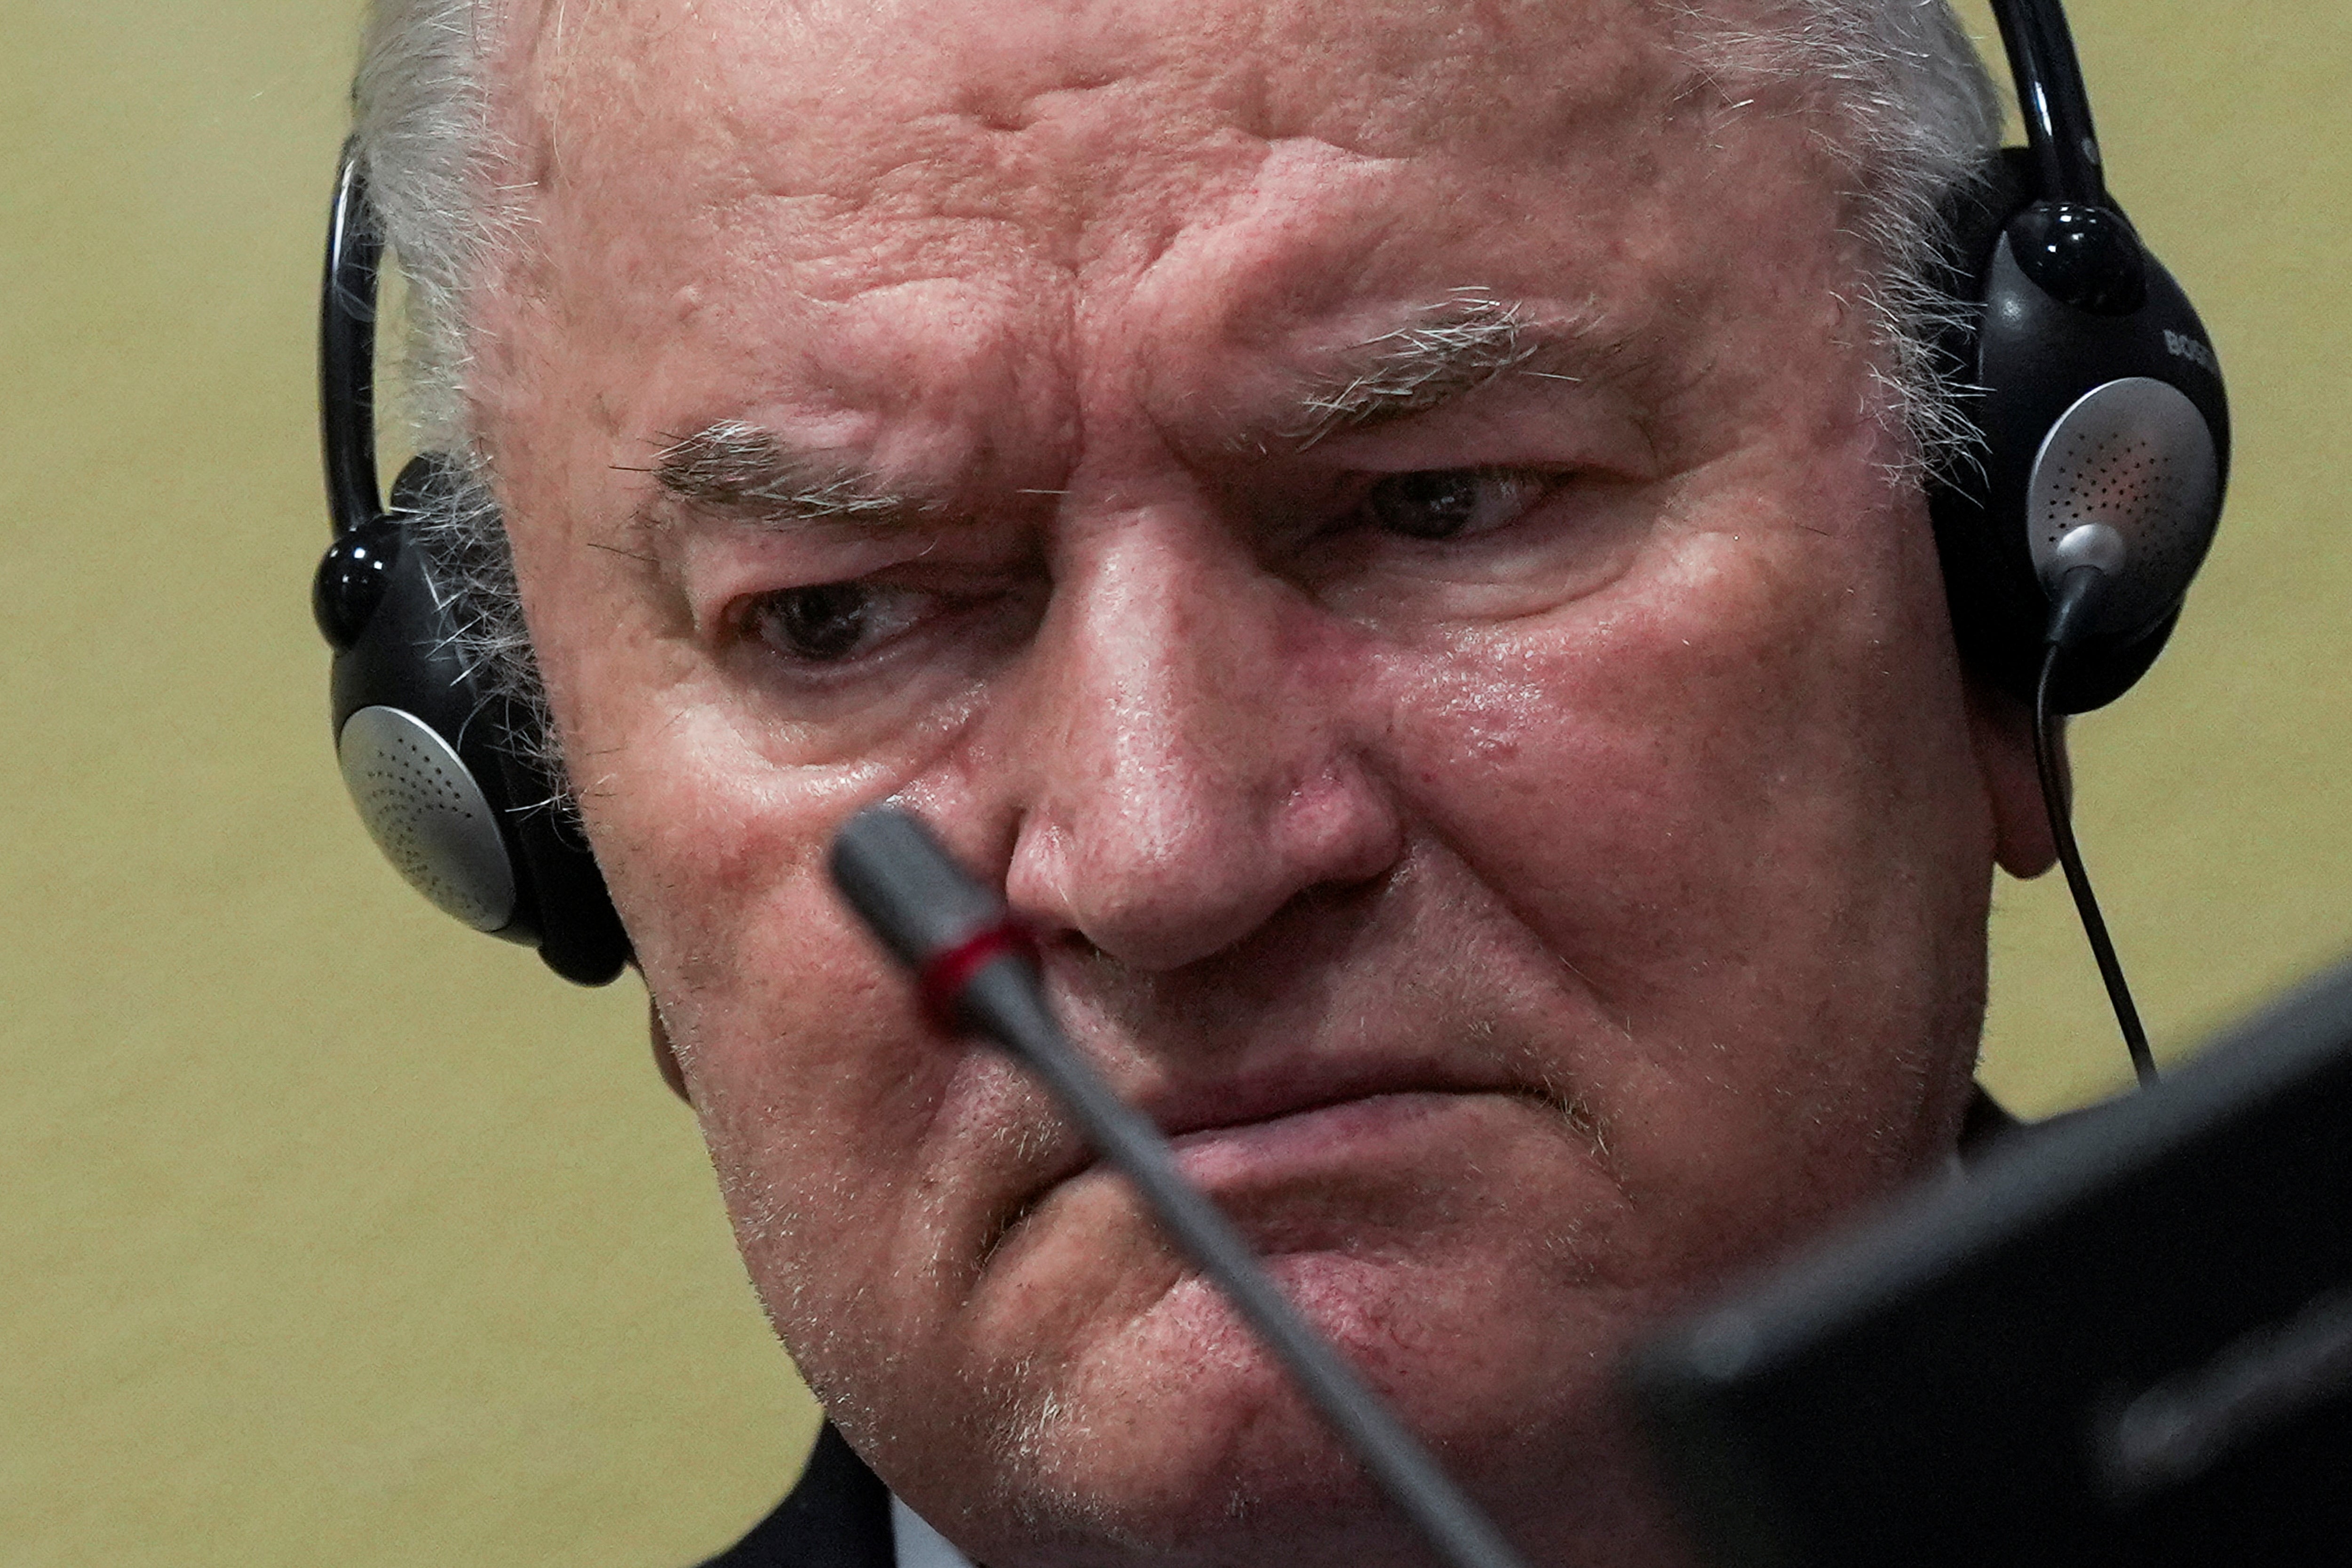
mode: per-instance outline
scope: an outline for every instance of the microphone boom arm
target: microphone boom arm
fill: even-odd
[[[1013,920],[1002,900],[968,877],[914,816],[885,805],[854,817],[835,840],[830,866],[837,887],[886,946],[919,973],[933,1016],[948,1014],[1009,1050],[1038,1079],[1099,1154],[1127,1178],[1161,1226],[1220,1290],[1390,1498],[1411,1519],[1450,1568],[1524,1568],[1514,1550],[1337,1351],[1290,1306],[1225,1216],[1178,1171],[1166,1139],[1154,1124],[1122,1101],[1073,1046],[1052,1016],[1027,944],[1011,937]]]

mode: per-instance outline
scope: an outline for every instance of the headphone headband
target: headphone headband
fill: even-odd
[[[374,337],[383,241],[377,229],[354,142],[347,142],[341,154],[330,220],[320,315],[320,358],[321,436],[329,503],[336,538],[344,538],[373,520],[383,510],[376,460],[373,385]]]
[[[2002,37],[2043,198],[2106,207],[2109,204],[2087,90],[2069,26],[2059,0],[1995,0],[1992,7]]]

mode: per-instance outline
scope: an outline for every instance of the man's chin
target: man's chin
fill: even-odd
[[[1173,1563],[1263,1562],[1269,1547],[1309,1564],[1328,1558],[1353,1568],[1427,1559],[1361,1469],[1213,1287],[1189,1275],[1086,1361],[1066,1385],[1034,1400],[995,1473],[1016,1480],[973,1531],[985,1554],[1001,1530],[1006,1552],[1052,1539],[1057,1561],[1145,1557]],[[1623,1436],[1607,1386],[1616,1345],[1629,1331],[1598,1300],[1580,1353],[1561,1360],[1559,1313],[1496,1323],[1494,1299],[1460,1278],[1435,1285],[1417,1268],[1328,1251],[1279,1254],[1266,1263],[1284,1293],[1326,1334],[1486,1505],[1510,1520],[1564,1474],[1604,1474]]]

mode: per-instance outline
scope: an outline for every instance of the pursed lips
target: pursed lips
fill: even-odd
[[[1556,1096],[1489,1068],[1486,1072],[1402,1071],[1388,1064],[1383,1071],[1264,1079],[1255,1086],[1223,1083],[1130,1101],[1167,1134],[1180,1169],[1193,1182],[1210,1189],[1278,1167],[1292,1168],[1328,1161],[1352,1144],[1409,1130],[1410,1125],[1474,1099],[1507,1098],[1537,1104],[1566,1120],[1568,1108]],[[1059,1187],[1093,1171],[1098,1163],[1092,1150],[1072,1140],[1062,1156],[1045,1170],[1024,1195],[1008,1232]]]
[[[1412,1136],[1416,1125],[1462,1106],[1473,1091],[1425,1089],[1374,1093],[1251,1121],[1197,1130],[1171,1140],[1178,1166],[1192,1183],[1211,1192],[1322,1167],[1355,1152],[1386,1148],[1394,1139]]]

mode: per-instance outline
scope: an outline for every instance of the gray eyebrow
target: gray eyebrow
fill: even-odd
[[[1530,326],[1521,309],[1484,288],[1463,288],[1414,312],[1408,323],[1359,343],[1307,381],[1290,417],[1268,432],[1274,441],[1301,452],[1339,432],[1368,427],[1437,407],[1563,346]],[[741,420],[723,418],[657,450],[649,469],[663,490],[698,508],[738,513],[761,522],[835,521],[886,525],[935,513],[936,505],[893,491],[868,468],[793,449],[772,430]],[[1561,374],[1547,378],[1575,382],[1582,377]],[[1264,454],[1262,440],[1245,443]]]
[[[656,454],[650,470],[662,489],[682,500],[699,507],[753,515],[766,521],[887,522],[927,510],[920,503],[890,491],[867,469],[792,450],[773,431],[743,421],[728,418],[674,440]]]
[[[1337,432],[1360,428],[1423,412],[1477,388],[1535,357],[1543,349],[1517,307],[1482,289],[1466,287],[1420,310],[1410,323],[1360,343],[1341,357],[1339,365],[1310,381],[1295,417],[1273,432],[1279,441],[1303,451]]]

